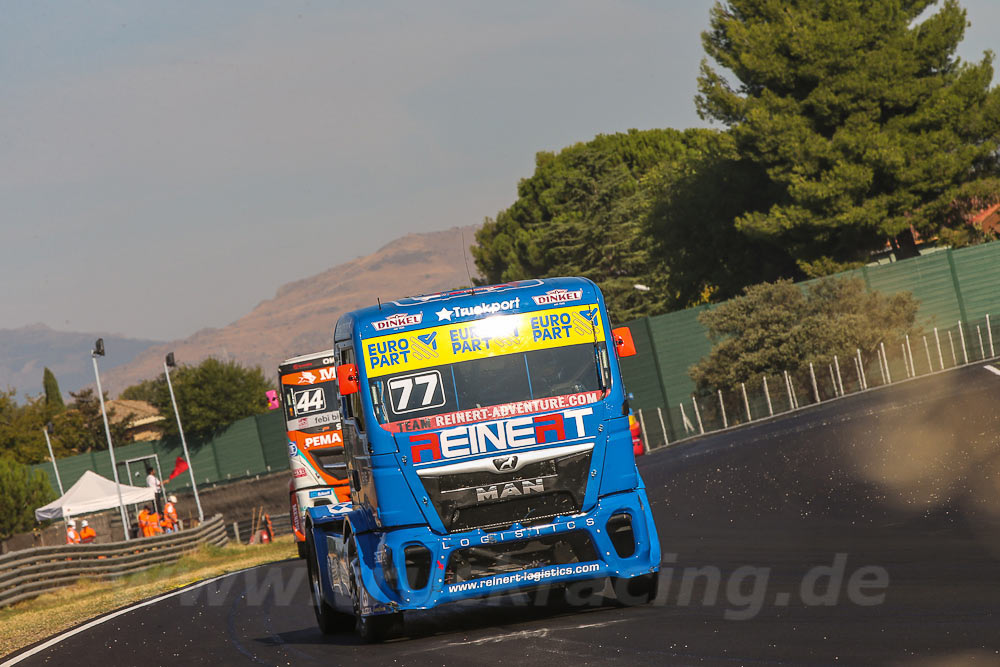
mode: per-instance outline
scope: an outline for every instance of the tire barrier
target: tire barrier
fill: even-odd
[[[38,547],[10,553],[0,557],[0,608],[35,597],[49,590],[73,584],[82,577],[116,577],[136,573],[158,565],[175,562],[184,554],[198,548],[202,544],[224,546],[228,540],[222,515],[216,515],[193,529],[125,541],[102,544],[79,544],[49,547]]]

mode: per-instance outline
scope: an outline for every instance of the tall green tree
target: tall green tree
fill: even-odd
[[[768,239],[743,233],[733,225],[733,220],[744,212],[760,210],[768,206],[775,189],[762,168],[740,157],[731,133],[708,135],[699,147],[681,158],[667,163],[654,186],[656,193],[643,225],[651,241],[653,261],[662,269],[651,272],[649,298],[655,302],[655,312],[669,311],[722,300],[738,295],[746,285],[789,277],[804,278],[789,251]]]
[[[45,366],[43,374],[43,385],[46,405],[54,410],[59,411],[65,407],[64,401],[59,388],[58,382],[55,376],[49,368]]]
[[[45,474],[38,470],[32,474],[29,467],[5,455],[0,455],[0,539],[5,539],[13,534],[31,529],[35,522],[34,510],[54,500],[56,496]]]
[[[792,251],[801,270],[811,275],[826,275],[863,260],[890,239],[901,258],[914,253],[911,225],[926,238],[965,221],[947,214],[956,199],[995,198],[997,150],[1000,145],[1000,91],[992,86],[992,53],[974,65],[961,62],[954,54],[966,27],[966,13],[955,0],[945,0],[936,12],[925,14],[935,0],[730,0],[716,3],[711,12],[711,29],[703,34],[704,49],[720,70],[703,60],[696,103],[701,117],[722,122],[731,129],[739,155],[762,167],[774,189],[773,199],[766,208],[748,210],[735,218],[737,228],[753,237],[768,238]]]
[[[842,359],[852,358],[859,348],[866,356],[873,355],[880,341],[891,347],[899,343],[907,333],[913,333],[918,303],[909,292],[886,295],[874,291],[869,292],[860,278],[827,277],[807,285],[806,289],[787,280],[750,286],[739,296],[702,313],[698,318],[706,327],[713,344],[710,354],[690,369],[690,375],[700,390],[733,388],[762,374],[774,374],[806,368],[808,364],[825,365],[837,354]]]
[[[234,361],[225,362],[209,357],[196,366],[181,365],[171,372],[171,379],[186,435],[208,435],[220,428],[245,417],[267,412],[266,391],[274,388],[260,367],[246,368]],[[158,377],[127,388],[120,394],[121,398],[151,402],[167,419],[164,424],[166,434],[177,434],[177,428],[165,375],[161,373]]]
[[[602,287],[613,319],[622,320],[651,312],[651,300],[632,286],[652,281],[651,241],[642,223],[655,193],[646,183],[659,182],[667,164],[699,149],[715,132],[708,130],[686,130],[657,129],[598,136],[589,142],[576,144],[557,153],[538,153],[534,175],[519,182],[517,200],[493,219],[487,219],[476,235],[478,244],[472,250],[478,268],[487,284],[525,278],[579,275],[591,278]]]

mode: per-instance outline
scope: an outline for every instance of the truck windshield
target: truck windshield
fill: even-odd
[[[557,397],[573,397],[574,405],[598,400],[607,386],[607,345],[603,342],[591,342],[519,352],[424,368],[414,372],[405,372],[371,379],[369,384],[375,410],[380,423],[389,426],[388,430],[412,430],[420,427],[419,420],[429,417]],[[533,411],[529,404],[520,410]]]
[[[286,430],[310,432],[314,430],[323,430],[330,425],[339,422],[339,401],[336,382],[332,380],[324,381],[316,381],[314,373],[305,372],[292,374],[282,377],[283,402],[286,410]]]

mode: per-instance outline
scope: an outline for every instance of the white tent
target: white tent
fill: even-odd
[[[115,482],[88,470],[63,496],[52,502],[35,510],[36,521],[55,519],[94,512],[119,506],[119,497]],[[121,484],[121,499],[125,505],[147,502],[153,500],[155,493],[150,487],[137,487]]]

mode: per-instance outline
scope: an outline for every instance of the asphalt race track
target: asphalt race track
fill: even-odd
[[[795,415],[677,445],[640,459],[664,551],[659,598],[651,605],[628,608],[585,590],[571,592],[572,608],[531,607],[523,594],[452,606],[407,617],[403,636],[380,645],[362,645],[351,631],[325,639],[317,629],[309,603],[304,563],[288,561],[244,572],[121,615],[29,656],[22,665],[454,664],[580,665],[631,664],[824,664],[981,665],[1000,664],[1000,375],[978,365],[827,403]]]

